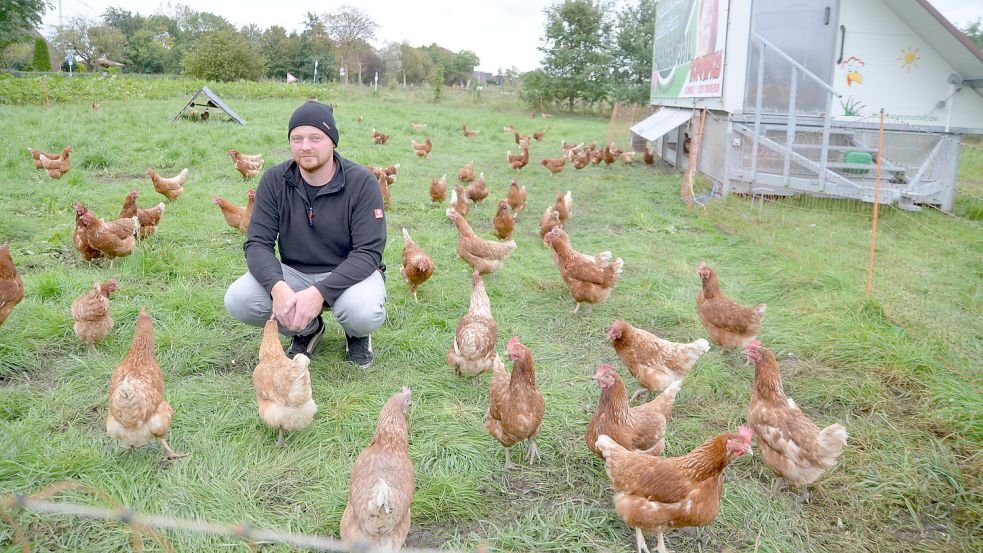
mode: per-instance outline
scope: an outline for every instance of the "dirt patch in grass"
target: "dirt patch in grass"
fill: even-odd
[[[110,185],[111,184],[116,184],[122,182],[138,180],[145,180],[149,177],[144,173],[135,174],[129,173],[125,173],[123,174],[113,175],[97,174],[90,177],[97,183]]]

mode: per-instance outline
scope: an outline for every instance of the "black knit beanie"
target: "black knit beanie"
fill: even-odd
[[[339,138],[339,133],[337,129],[333,115],[333,111],[330,106],[314,101],[308,101],[294,111],[289,120],[288,133],[288,138],[291,131],[296,127],[306,125],[313,126],[326,133],[332,140],[336,148],[338,146]]]

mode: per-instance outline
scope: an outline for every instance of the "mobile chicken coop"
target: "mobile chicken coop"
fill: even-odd
[[[983,53],[925,0],[659,0],[656,5],[651,102],[658,110],[631,128],[632,147],[639,150],[651,141],[664,160],[680,168],[686,167],[684,130],[695,109],[707,109],[697,169],[714,181],[714,194],[734,192],[785,195],[800,193],[874,201],[875,164],[880,156],[881,178],[879,201],[910,209],[926,203],[951,211],[958,163],[960,134],[983,133]],[[885,111],[883,147],[877,150],[881,109]]]

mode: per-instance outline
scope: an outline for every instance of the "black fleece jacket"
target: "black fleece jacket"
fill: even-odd
[[[284,264],[305,273],[332,272],[315,284],[329,308],[346,289],[370,276],[372,271],[384,269],[382,258],[387,238],[382,196],[376,179],[367,169],[335,153],[334,160],[337,168],[332,180],[308,200],[307,190],[296,162],[289,160],[265,170],[258,187],[244,249],[248,270],[269,293],[278,281],[283,280],[282,268],[274,253],[274,243],[278,246],[281,259]]]

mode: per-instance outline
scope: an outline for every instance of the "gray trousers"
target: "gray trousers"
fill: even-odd
[[[337,321],[349,337],[365,337],[381,327],[386,317],[386,312],[384,306],[387,296],[384,279],[380,271],[374,271],[371,275],[361,282],[350,287],[338,298],[331,309]],[[272,314],[272,297],[248,271],[228,288],[224,301],[227,310],[233,318],[249,325],[263,327]],[[305,274],[281,263],[285,282],[296,292],[306,289],[316,281],[326,277],[329,273]],[[316,318],[303,332],[294,333],[279,325],[279,332],[287,337],[296,334],[306,335],[315,330],[317,323]]]

